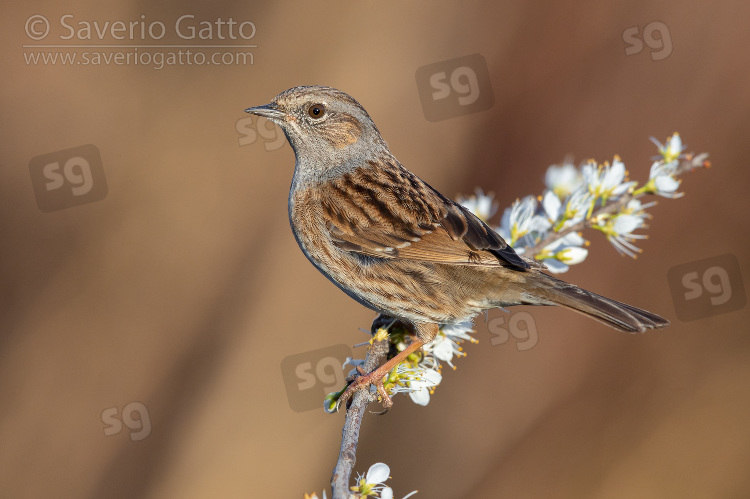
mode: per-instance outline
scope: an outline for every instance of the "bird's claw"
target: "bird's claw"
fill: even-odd
[[[360,366],[355,367],[359,375],[354,375],[348,379],[349,383],[346,389],[338,399],[336,403],[336,411],[338,411],[342,405],[348,409],[351,399],[356,391],[366,389],[369,393],[370,386],[374,385],[377,391],[378,397],[383,405],[384,411],[375,414],[385,414],[392,407],[393,403],[383,384],[383,379],[388,372],[382,373],[380,369],[376,369],[370,373],[366,373]]]

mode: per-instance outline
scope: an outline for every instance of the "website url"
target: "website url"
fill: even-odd
[[[203,65],[254,65],[253,53],[247,52],[220,51],[207,54],[203,52],[186,49],[171,51],[140,51],[136,48],[128,51],[98,51],[88,52],[58,51],[24,51],[24,58],[27,65],[62,65],[105,66],[115,65],[126,66],[145,66],[160,70],[168,66]]]

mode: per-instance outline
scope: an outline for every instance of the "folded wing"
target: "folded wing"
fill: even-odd
[[[448,264],[467,265],[500,266],[524,269],[544,266],[534,261],[520,257],[503,238],[468,210],[444,196],[399,165],[391,163],[385,173],[376,169],[361,169],[344,175],[322,187],[319,193],[327,230],[335,245],[343,250],[381,258],[396,258]]]

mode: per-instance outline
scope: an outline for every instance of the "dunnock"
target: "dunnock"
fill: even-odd
[[[669,321],[655,314],[603,297],[545,274],[541,263],[519,256],[504,239],[464,207],[447,198],[402,166],[391,152],[365,109],[348,94],[326,86],[299,86],[280,93],[270,104],[246,109],[248,113],[265,117],[280,126],[295,152],[296,164],[288,200],[290,224],[299,246],[310,261],[340,289],[366,307],[399,320],[417,337],[404,351],[368,375],[355,379],[341,399],[346,400],[354,390],[378,383],[401,360],[437,335],[439,325],[462,322],[487,309],[517,305],[559,305],[586,315],[618,330],[633,332],[668,326]]]

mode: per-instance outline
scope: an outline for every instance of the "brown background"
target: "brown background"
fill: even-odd
[[[669,267],[726,253],[736,254],[747,280],[750,101],[748,3],[726,1],[700,6],[677,2],[578,2],[577,6],[522,3],[348,2],[177,4],[68,1],[4,8],[0,41],[3,68],[0,179],[0,497],[127,498],[296,497],[326,487],[337,453],[343,416],[290,410],[279,366],[287,356],[343,343],[360,343],[373,316],[320,276],[297,248],[287,223],[286,198],[294,160],[289,146],[267,152],[260,142],[240,147],[235,125],[245,107],[266,103],[278,92],[298,84],[327,84],[352,93],[368,110],[399,160],[448,196],[480,187],[494,191],[504,208],[518,196],[541,193],[544,169],[570,153],[577,160],[622,156],[633,178],[645,179],[655,147],[647,139],[679,131],[692,152],[710,151],[714,168],[687,176],[684,199],[659,201],[639,259],[621,257],[595,233],[591,257],[564,278],[609,296],[664,314],[674,322],[668,330],[641,336],[622,335],[563,310],[531,309],[540,335],[537,347],[521,352],[511,343],[492,348],[484,322],[455,372],[449,370],[428,408],[417,407],[400,395],[390,415],[365,419],[357,465],[358,472],[381,460],[389,464],[397,498],[416,488],[420,497],[746,497],[750,492],[750,343],[747,309],[685,323],[676,318],[667,280]],[[174,66],[159,71],[143,66],[35,66],[24,63],[25,21],[35,13],[54,20],[69,12],[75,21],[160,20],[169,27],[180,15],[253,21],[257,27],[253,66]],[[110,191],[104,200],[46,214],[37,208],[27,167],[35,156],[91,143],[100,149]],[[476,53],[486,57],[496,101],[491,110],[434,123],[424,119],[414,75],[419,66]],[[147,406],[154,429],[146,439],[132,443],[127,432],[105,437],[100,412],[138,400]],[[648,51],[626,57],[622,31],[654,21],[667,23],[674,48],[669,58],[653,62]]]

